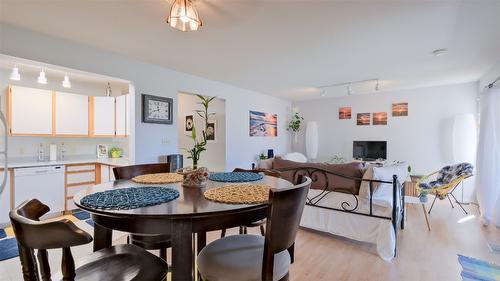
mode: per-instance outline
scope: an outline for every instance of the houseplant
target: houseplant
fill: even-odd
[[[292,121],[291,119],[287,127],[287,131],[292,131],[294,134],[294,141],[297,142],[297,133],[299,132],[302,122],[305,119],[301,116],[300,116],[298,112],[295,112],[292,117]]]
[[[201,139],[198,139],[197,131],[194,125],[191,132],[191,137],[194,143],[193,148],[186,149],[189,154],[188,159],[192,159],[193,166],[192,164],[193,169],[198,169],[198,163],[200,159],[201,153],[206,150],[207,140],[207,132],[209,120],[209,117],[216,113],[209,113],[208,111],[210,103],[216,98],[214,97],[205,97],[201,95],[196,95],[200,100],[199,104],[202,106],[202,110],[194,110],[203,120],[204,124],[202,132]]]
[[[109,152],[112,158],[120,158],[122,154],[122,149],[118,147],[115,147],[111,148]]]

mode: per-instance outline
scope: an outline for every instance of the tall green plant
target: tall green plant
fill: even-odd
[[[298,132],[300,129],[301,124],[304,119],[302,116],[300,116],[298,112],[295,112],[293,116],[292,115],[292,119],[289,123],[287,129],[289,131]]]
[[[191,137],[194,142],[194,148],[186,149],[189,154],[188,159],[192,159],[193,163],[193,168],[197,170],[198,163],[202,152],[206,150],[207,138],[208,121],[210,116],[214,115],[216,113],[209,113],[208,111],[210,103],[217,97],[205,97],[201,95],[196,96],[201,100],[197,104],[202,106],[202,110],[195,110],[198,116],[202,118],[204,122],[204,128],[202,131],[202,137],[199,141],[198,139],[195,125],[193,127]]]

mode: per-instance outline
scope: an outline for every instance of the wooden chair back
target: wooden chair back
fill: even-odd
[[[115,179],[119,180],[123,179],[124,180],[128,180],[140,175],[148,174],[163,173],[167,173],[171,172],[169,163],[155,163],[153,164],[145,164],[117,167],[113,168],[113,172],[115,177]]]
[[[255,169],[249,170],[240,168],[236,168],[232,171],[235,172],[247,172],[258,173],[262,173],[267,176],[278,177],[276,178],[281,178],[281,173],[278,171],[271,170],[265,169]]]
[[[270,191],[269,200],[269,204],[266,231],[262,272],[263,280],[268,281],[272,281],[273,277],[274,255],[282,251],[287,250],[294,246],[296,235],[298,231],[300,222],[305,204],[308,192],[312,182],[311,178],[305,177],[300,177],[297,185],[291,188]]]
[[[75,269],[74,260],[71,253],[70,247],[86,244],[92,242],[92,237],[87,233],[79,228],[67,219],[56,221],[40,222],[40,217],[49,212],[50,208],[36,199],[32,199],[23,203],[19,206],[13,209],[9,214],[13,229],[18,243],[19,255],[22,266],[23,276],[24,280],[40,280],[38,272],[37,257],[40,268],[41,280],[50,280],[51,276],[47,249],[51,249],[62,248],[63,253],[62,258],[62,273],[66,280],[73,280],[75,276]],[[38,250],[36,257],[33,250]]]

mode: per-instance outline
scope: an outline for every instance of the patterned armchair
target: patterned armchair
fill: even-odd
[[[449,196],[451,195],[456,202],[467,215],[467,212],[453,194],[454,189],[467,178],[472,176],[474,167],[469,163],[459,163],[461,164],[450,165],[421,178],[417,183],[419,194],[434,194],[435,197],[428,212],[429,215],[437,198],[442,199],[448,198],[450,204],[454,207],[452,202]]]

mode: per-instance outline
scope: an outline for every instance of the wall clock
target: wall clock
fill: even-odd
[[[170,124],[174,123],[172,117],[173,115],[172,109],[173,105],[173,99],[164,97],[142,94],[142,122],[145,123]]]

